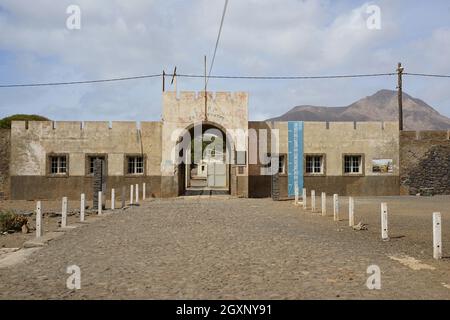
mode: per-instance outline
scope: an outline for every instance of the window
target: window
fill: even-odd
[[[362,172],[362,156],[360,155],[345,155],[344,158],[344,173],[347,174],[361,174]]]
[[[286,170],[285,172],[285,155],[279,155],[278,158],[278,173],[281,174],[285,174]]]
[[[143,174],[144,172],[144,165],[143,156],[128,156],[127,159],[127,173],[130,174]]]
[[[54,156],[49,156],[50,167],[49,168],[49,173],[55,175],[59,175],[67,174],[67,157],[64,155],[52,155]]]
[[[311,156],[306,156],[305,163],[305,172],[308,174],[323,174],[324,172],[324,156],[322,155],[309,155]]]
[[[94,172],[94,163],[96,159],[102,160],[104,165],[106,164],[106,160],[105,156],[88,156],[88,174],[92,175]]]

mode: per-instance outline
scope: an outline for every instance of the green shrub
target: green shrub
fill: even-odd
[[[11,121],[47,121],[50,119],[37,115],[16,114],[11,116],[0,119],[0,129],[10,129],[11,127]]]
[[[10,230],[19,231],[21,230],[22,226],[28,223],[28,219],[26,217],[18,215],[11,211],[0,211],[0,230],[1,232],[5,232]]]

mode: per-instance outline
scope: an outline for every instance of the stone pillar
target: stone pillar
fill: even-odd
[[[339,221],[339,199],[338,194],[334,194],[333,197],[334,221]]]
[[[382,240],[386,241],[389,240],[388,231],[388,216],[387,203],[381,203],[381,226]]]
[[[67,227],[67,197],[63,197],[62,200],[62,215],[61,224],[61,228],[63,228]]]
[[[441,259],[442,257],[442,246],[441,225],[441,214],[438,212],[434,212],[433,215],[433,255],[434,259]]]
[[[352,227],[354,226],[354,199],[353,197],[349,197],[349,226]]]
[[[36,207],[36,238],[40,238],[42,235],[42,229],[43,231],[42,224],[42,216],[41,205],[41,201],[38,201]]]
[[[321,194],[321,206],[322,216],[326,216],[326,194],[327,193],[323,192]]]
[[[80,221],[83,222],[85,221],[85,194],[83,194],[85,193],[81,194],[80,205]]]

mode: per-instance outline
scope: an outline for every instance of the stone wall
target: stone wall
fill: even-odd
[[[10,175],[9,171],[10,159],[10,129],[0,129],[0,200],[7,199],[9,198],[10,188]]]
[[[149,194],[160,196],[161,134],[162,126],[161,122],[50,122],[38,122],[30,121],[27,126],[24,121],[13,121],[11,132],[11,157],[14,161],[10,163],[11,181],[11,199],[55,199],[65,195],[71,199],[78,199],[80,194],[84,192],[88,199],[92,194],[92,175],[87,172],[89,155],[102,155],[107,159],[106,172],[107,170],[106,184],[108,190],[132,184],[146,182]],[[48,154],[63,154],[68,155],[68,174],[63,176],[50,175],[48,171]],[[126,155],[142,155],[144,159],[144,174],[130,175],[126,172]]]
[[[450,194],[450,131],[405,131],[400,133],[400,193],[406,195],[414,195],[420,193],[431,192],[434,194]]]

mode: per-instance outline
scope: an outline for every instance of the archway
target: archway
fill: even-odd
[[[179,195],[199,195],[230,194],[231,186],[231,163],[234,147],[231,137],[227,135],[226,129],[216,123],[204,121],[204,122],[192,124],[188,126],[180,137],[178,144],[181,148],[179,150],[179,155],[182,160],[178,167],[178,177]]]

